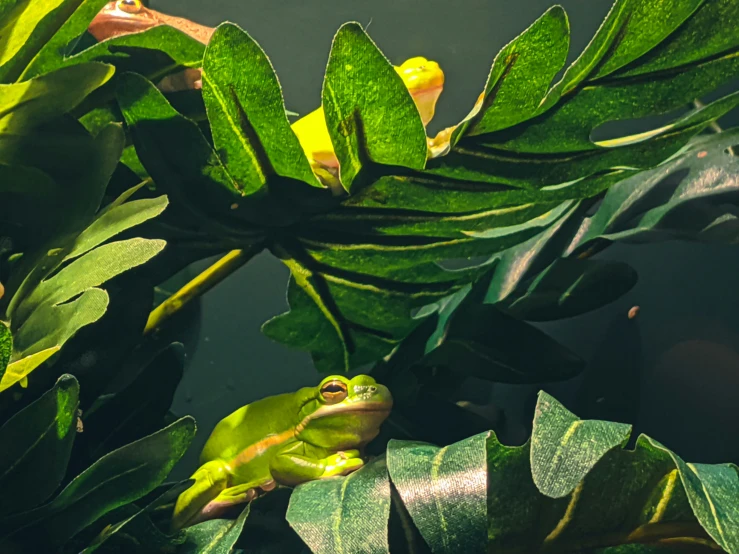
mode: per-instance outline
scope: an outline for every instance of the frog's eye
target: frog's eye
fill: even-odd
[[[341,402],[347,397],[347,385],[341,381],[333,380],[323,385],[320,391],[323,398],[330,404]]]
[[[143,6],[142,2],[139,0],[119,0],[116,5],[117,9],[129,14],[134,14],[138,13],[142,10]]]

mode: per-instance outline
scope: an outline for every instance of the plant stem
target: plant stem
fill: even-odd
[[[232,250],[194,278],[154,309],[150,314],[144,332],[145,336],[159,329],[169,319],[185,307],[189,302],[205,293],[248,262],[263,249],[260,244],[243,250]]]

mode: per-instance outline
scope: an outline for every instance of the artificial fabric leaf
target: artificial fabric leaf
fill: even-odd
[[[0,393],[17,383],[22,383],[31,372],[60,350],[61,346],[54,346],[22,358],[9,364],[0,381]]]
[[[183,372],[182,345],[173,344],[161,352],[143,368],[133,381],[94,411],[87,411],[83,419],[85,432],[81,439],[85,445],[89,445],[91,459],[95,459],[150,432],[160,425],[172,402],[176,388],[182,377]]]
[[[599,242],[623,241],[628,242],[641,242],[671,238],[697,239],[733,243],[737,236],[737,210],[732,200],[739,184],[739,158],[730,154],[727,150],[739,143],[739,129],[730,129],[719,134],[696,137],[683,152],[655,168],[620,182],[609,190],[596,213],[585,220],[566,251],[567,255],[582,255]]]
[[[195,421],[190,417],[184,417],[167,427],[155,433],[107,454],[70,482],[52,502],[23,515],[23,524],[15,528],[4,540],[14,541],[20,536],[30,544],[58,546],[111,510],[137,500],[148,493],[163,481],[188,447],[195,433]]]
[[[74,377],[65,374],[61,376],[53,387],[38,399],[17,413],[0,428],[0,444],[4,445],[0,455],[0,489],[4,492],[0,497],[0,516],[32,509],[48,499],[58,487],[64,477],[76,431],[79,385]]]
[[[134,528],[142,520],[159,508],[168,504],[174,503],[181,493],[192,485],[193,481],[187,480],[167,486],[165,490],[142,508],[140,508],[132,504],[125,505],[121,508],[130,508],[130,514],[124,519],[112,525],[105,528],[80,554],[89,554],[97,550],[104,543],[124,528]],[[141,543],[141,536],[135,533],[137,542]],[[145,497],[140,500],[145,500]]]
[[[313,481],[298,486],[291,496],[286,518],[314,554],[347,553],[380,554],[389,552],[387,529],[390,506],[390,487],[385,460],[379,457],[347,476]]]
[[[11,357],[13,340],[12,338],[12,334],[8,325],[1,321],[0,322],[0,381],[4,374]]]
[[[620,298],[636,285],[638,277],[636,271],[627,263],[593,259],[559,258],[533,279],[505,299],[502,304],[506,311],[520,319],[528,321],[552,321],[580,315],[604,306]]]
[[[218,220],[228,221],[241,214],[261,220],[267,218],[269,214],[258,214],[250,203],[238,203],[242,194],[242,185],[236,182],[204,136],[196,123],[178,113],[154,85],[142,77],[132,73],[126,73],[118,79],[117,97],[120,108],[129,127],[139,158],[160,189],[168,194],[172,201],[199,221],[205,227],[223,234],[227,233],[240,234],[245,240],[252,236],[259,237],[257,230],[250,230],[248,223],[242,223],[233,231]]]
[[[569,47],[569,25],[566,13],[561,6],[553,6],[533,24],[497,54],[485,87],[481,107],[482,111],[479,116],[460,126],[454,133],[465,132],[469,136],[482,134],[505,128],[530,118],[536,113],[554,78],[563,66],[566,60]]]
[[[487,512],[486,506],[487,484],[486,443],[490,432],[477,435],[443,448],[424,443],[397,441],[388,443],[387,466],[390,477],[415,525],[434,554],[463,552],[476,553],[486,552],[486,530]]]
[[[227,520],[219,519],[207,521],[193,526],[186,529],[186,540],[178,551],[184,554],[230,554],[233,550],[234,545],[239,537],[250,511],[250,504],[247,504],[237,519],[233,520]]]
[[[358,23],[351,22],[343,25],[334,37],[324,80],[322,96],[322,104],[330,137],[340,165],[340,180],[345,190],[353,192],[357,187],[353,184],[363,167],[371,162],[420,169],[425,166],[427,151],[425,128],[410,94],[392,66]]]
[[[68,112],[80,103],[86,96],[109,80],[115,71],[112,66],[96,62],[92,62],[62,69],[22,82],[11,84],[0,84],[0,133],[11,133],[26,132],[30,129]]]
[[[42,1],[28,0],[17,0],[0,22],[0,82],[13,82],[21,75],[25,67],[53,36],[80,4],[84,0],[46,0]]]
[[[122,35],[103,41],[69,57],[54,56],[38,57],[27,69],[24,77],[34,76],[59,68],[90,62],[102,62],[115,66],[118,72],[134,71],[157,81],[169,74],[184,68],[201,66],[205,45],[181,31],[166,25],[159,25],[142,32]]]
[[[203,97],[207,111],[216,150],[227,163],[228,170],[235,182],[239,183],[242,195],[247,197],[261,191],[265,187],[280,186],[275,177],[289,178],[318,187],[322,187],[314,175],[296,136],[290,128],[280,87],[272,65],[262,49],[247,33],[234,24],[224,23],[217,28],[208,45],[203,63]],[[251,61],[249,71],[242,71],[243,59]]]
[[[624,446],[631,432],[631,425],[596,420],[584,421],[577,418],[548,394],[540,392],[537,404],[531,439],[531,465],[533,480],[540,492],[552,498],[561,498],[570,494],[604,455],[613,449]]]
[[[84,0],[75,2],[77,6],[74,11],[58,29],[41,47],[22,73],[21,78],[25,80],[43,74],[48,73],[61,66],[61,62],[64,58],[64,49],[74,40],[81,36],[87,29],[90,22],[101,10],[108,0]]]

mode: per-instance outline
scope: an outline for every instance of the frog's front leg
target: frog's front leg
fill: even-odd
[[[189,526],[212,519],[218,518],[230,508],[236,505],[249,502],[253,500],[263,492],[267,492],[274,489],[277,485],[275,481],[271,479],[267,481],[263,480],[256,480],[224,489],[215,498],[211,500],[196,513],[186,524]]]
[[[172,521],[172,530],[178,530],[192,523],[191,522],[207,504],[215,498],[224,490],[228,488],[228,484],[230,472],[226,462],[215,460],[202,465],[190,478],[196,480],[192,486],[184,491],[178,498],[175,505]]]
[[[345,475],[359,469],[364,463],[358,450],[348,450],[330,454],[324,457],[316,457],[305,454],[302,443],[296,443],[273,457],[270,461],[270,473],[278,483],[290,486],[295,486],[308,481],[340,475]]]

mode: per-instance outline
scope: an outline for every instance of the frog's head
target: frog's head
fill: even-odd
[[[118,0],[109,2],[105,5],[92,21],[87,30],[99,41],[121,35],[143,31],[162,23],[154,12],[146,8],[140,0]]]
[[[367,375],[358,375],[351,379],[340,375],[334,375],[324,379],[317,387],[306,389],[306,400],[299,413],[299,422],[296,428],[296,437],[316,446],[338,450],[362,447],[378,435],[380,426],[388,416],[392,407],[392,397],[388,389]]]
[[[424,126],[433,118],[437,101],[442,91],[444,83],[444,74],[438,63],[422,57],[413,57],[394,68],[403,80],[419,110]]]

